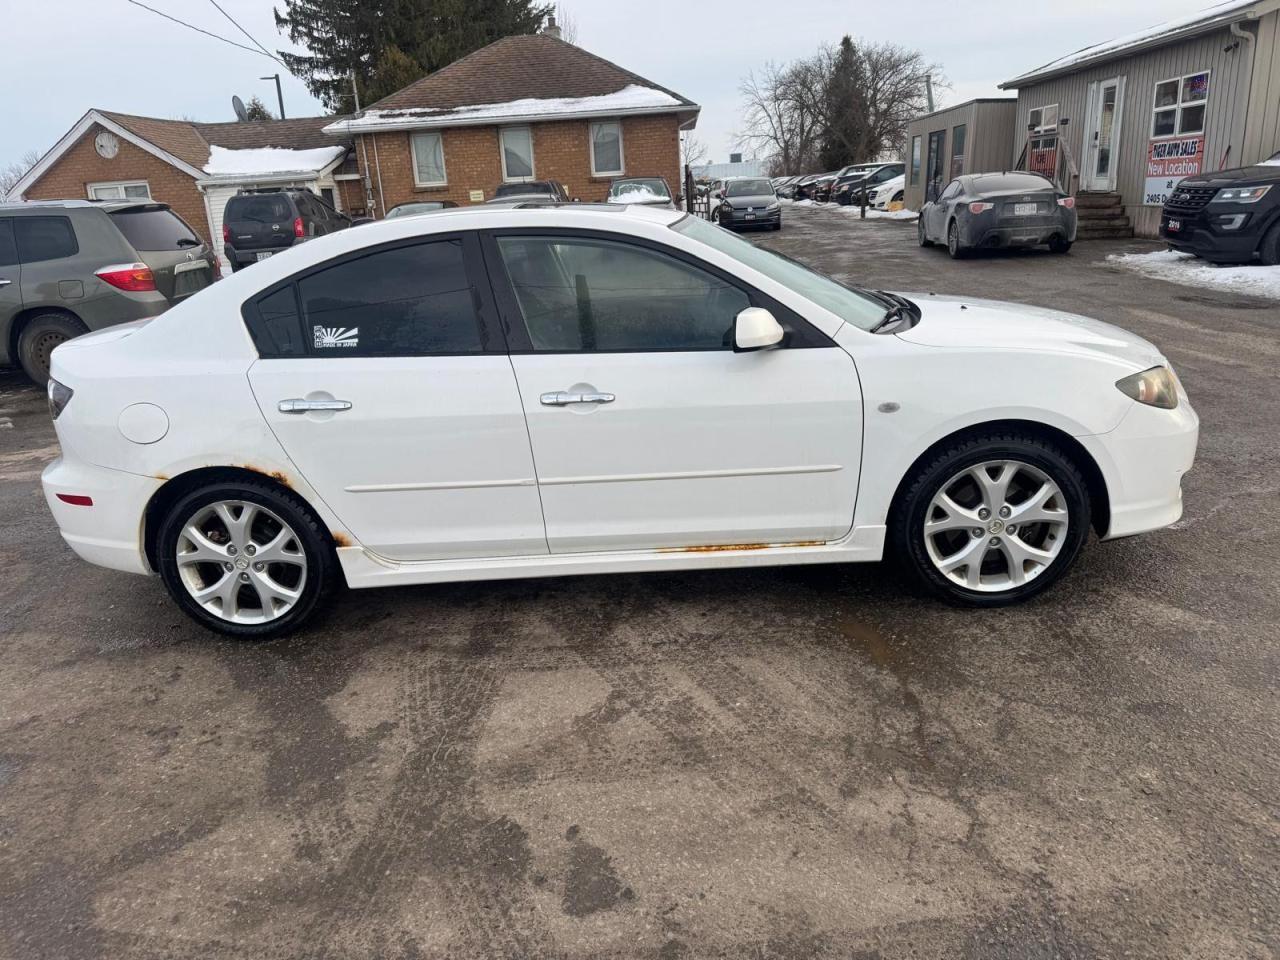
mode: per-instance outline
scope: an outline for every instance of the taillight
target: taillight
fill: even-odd
[[[224,223],[222,227],[222,233],[223,241],[227,243],[231,243],[231,233],[228,225]]]
[[[70,401],[73,395],[72,389],[50,377],[47,384],[47,396],[51,419],[56,420]]]
[[[293,222],[293,233],[296,238],[301,238],[305,236],[302,217],[296,217]]]
[[[979,214],[989,209],[993,209],[995,204],[983,202],[970,202],[968,205],[969,212],[975,214]]]
[[[95,275],[118,289],[134,292],[156,291],[156,286],[154,276],[150,268],[144,263],[137,262],[130,264],[120,264],[107,266],[95,271]]]
[[[1074,209],[1075,205],[1075,198],[1070,196],[1058,198],[1058,204],[1063,207],[1069,209]]]

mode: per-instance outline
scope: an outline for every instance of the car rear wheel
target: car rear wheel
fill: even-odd
[[[1060,236],[1053,236],[1048,243],[1048,248],[1052,253],[1059,254],[1064,254],[1070,251],[1073,243]]]
[[[1066,573],[1085,541],[1090,523],[1090,504],[1086,482],[1072,458],[1052,442],[1015,432],[995,432],[956,442],[940,451],[910,477],[893,516],[890,534],[893,553],[925,587],[953,602],[976,606],[999,606],[1018,602],[1045,590]]]
[[[188,616],[209,629],[242,639],[266,639],[294,631],[310,618],[336,578],[336,558],[328,535],[298,498],[269,484],[246,481],[205,486],[180,499],[165,516],[158,539],[159,572],[171,596]]]
[[[928,238],[925,226],[925,221],[923,212],[922,211],[917,220],[918,243],[920,247],[932,247],[933,241]]]
[[[1280,221],[1272,226],[1261,242],[1259,248],[1259,257],[1263,265],[1272,266],[1280,265]]]
[[[17,349],[19,362],[26,375],[42,386],[49,380],[52,352],[56,347],[69,340],[88,332],[87,327],[78,319],[65,314],[52,313],[35,316],[25,324],[18,339]]]
[[[947,237],[947,247],[949,255],[954,259],[961,259],[965,257],[968,251],[961,243],[959,233],[958,224],[954,219],[948,224]]]

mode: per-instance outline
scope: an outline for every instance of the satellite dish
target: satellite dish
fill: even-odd
[[[242,122],[249,120],[248,114],[242,99],[237,95],[233,95],[232,100],[232,106],[238,120]]]

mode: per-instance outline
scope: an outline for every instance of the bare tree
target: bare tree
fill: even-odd
[[[579,33],[577,20],[563,4],[557,4],[555,12],[556,20],[560,30],[561,39],[571,44],[577,45]]]
[[[743,126],[735,138],[738,144],[768,158],[772,166],[789,173],[807,172],[816,165],[816,149],[822,129],[821,121],[798,90],[802,80],[797,76],[796,65],[783,67],[768,62],[758,74],[752,70],[742,82],[739,89],[743,99]]]
[[[697,166],[705,163],[708,151],[706,144],[690,132],[682,134],[681,151],[681,172],[687,166]]]
[[[40,153],[34,150],[27,150],[18,160],[7,164],[0,168],[0,198],[4,198],[13,187],[40,159]]]
[[[949,85],[943,76],[940,64],[926,62],[921,53],[889,42],[862,45],[861,51],[865,72],[868,108],[866,141],[871,152],[868,159],[872,159],[890,149],[901,149],[905,143],[907,127],[911,120],[927,111],[927,84],[931,76],[934,88],[948,89]]]

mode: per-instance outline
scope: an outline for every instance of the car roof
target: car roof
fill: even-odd
[[[79,209],[95,209],[110,213],[136,209],[168,209],[170,205],[151,200],[124,200],[51,199],[44,200],[0,202],[0,211],[8,214],[37,213],[54,209],[74,210]]]

